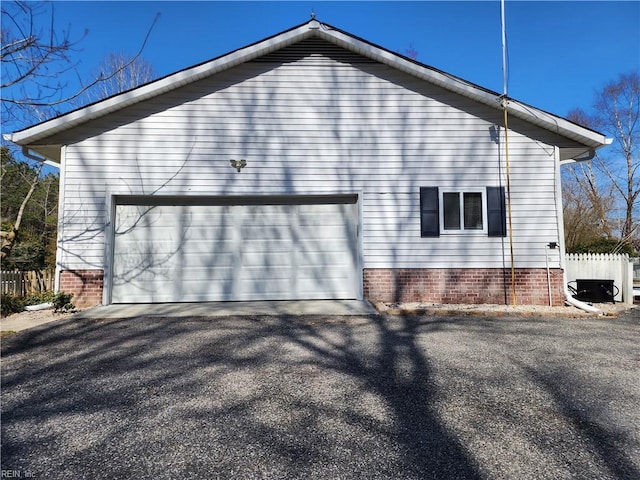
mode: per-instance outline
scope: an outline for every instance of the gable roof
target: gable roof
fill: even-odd
[[[5,139],[32,150],[56,162],[60,160],[60,146],[47,144],[47,138],[87,122],[107,115],[118,110],[163,94],[306,39],[316,37],[363,56],[387,65],[411,75],[496,109],[502,109],[505,104],[509,114],[574,141],[585,147],[566,149],[561,153],[561,159],[571,159],[610,143],[604,135],[560,117],[507,97],[393,52],[329,25],[313,19],[305,23],[250,45],[197,65],[190,67],[148,83],[16,132],[4,135]]]

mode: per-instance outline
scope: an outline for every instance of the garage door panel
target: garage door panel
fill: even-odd
[[[245,277],[252,278],[256,276],[260,280],[267,278],[270,273],[278,269],[287,271],[289,276],[294,265],[291,258],[285,258],[289,254],[283,254],[280,258],[273,255],[265,256],[254,255],[250,256],[245,255],[241,258],[237,260],[236,264],[239,268],[237,276],[241,278]]]
[[[231,243],[236,241],[235,237],[231,236],[230,232],[223,230],[217,231],[219,232],[213,232],[211,226],[197,228],[193,226],[188,228],[187,228],[182,237],[182,240],[192,242],[200,242],[210,247],[213,243],[217,246],[226,243]],[[213,225],[222,225],[224,224],[217,223],[213,220],[211,220]],[[211,235],[215,233],[215,237]]]
[[[323,286],[322,290],[327,290],[327,288],[331,291],[335,291],[342,288],[342,284],[350,278],[348,276],[336,274],[319,276],[314,274],[302,274],[297,279],[299,289],[307,289],[314,285],[317,287],[318,283]]]
[[[271,279],[275,275],[285,276],[289,279],[292,275],[292,270],[293,264],[289,261],[280,261],[282,262],[267,260],[269,261],[261,262],[254,261],[253,263],[245,261],[240,262],[241,270],[237,274],[237,278],[246,278],[251,279],[255,278],[259,281],[263,281]]]
[[[237,283],[240,288],[239,294],[249,294],[254,293],[258,294],[263,293],[275,294],[281,292],[288,292],[291,287],[291,277],[283,271],[278,272],[274,272],[274,275],[270,277],[268,281],[262,281],[261,279],[253,278],[242,278],[238,279]]]
[[[174,247],[179,246],[184,256],[185,255],[211,255],[215,252],[223,254],[228,253],[228,254],[237,252],[237,239],[219,239],[209,235],[209,238],[203,238],[193,239],[187,236],[187,237],[174,241]]]
[[[350,253],[352,250],[352,246],[343,241],[342,237],[332,236],[328,236],[322,235],[322,237],[317,239],[300,239],[297,243],[302,247],[301,252],[303,254],[308,254],[312,255],[319,254],[328,254],[335,253],[339,254],[344,253]]]
[[[275,251],[279,251],[288,252],[292,251],[294,241],[291,237],[283,238],[273,238],[266,234],[263,237],[257,236],[253,238],[245,238],[234,243],[240,243],[234,246],[239,252],[260,251],[264,252]]]
[[[220,278],[227,275],[226,269],[237,269],[238,260],[235,255],[228,254],[226,255],[217,255],[205,258],[198,256],[186,256],[179,266],[173,268],[182,268],[183,271],[188,271],[198,279]],[[217,273],[221,270],[221,274]]]
[[[118,263],[118,274],[116,278],[129,277],[136,276],[134,277],[152,276],[150,277],[161,275],[165,278],[170,278],[172,270],[170,261],[176,253],[152,252],[144,251],[146,252],[129,252],[125,255],[120,256]]]
[[[316,281],[310,279],[306,280],[301,280],[297,286],[298,293],[301,297],[309,299],[329,299],[336,298],[337,295],[340,295],[341,289],[340,284],[336,283],[325,282],[322,289],[318,289],[318,285]]]
[[[276,255],[281,254],[290,256],[294,247],[292,242],[262,242],[256,241],[254,242],[243,242],[242,246],[238,247],[236,246],[240,251],[240,255],[244,256],[247,255],[267,255],[272,254]]]
[[[148,225],[161,219],[159,212],[153,212],[158,207],[138,206],[125,205],[127,206],[118,206],[117,208],[116,227],[117,231],[122,232],[135,226],[141,223],[147,224]]]
[[[152,206],[120,205],[116,206],[112,296],[112,302],[158,302],[316,298],[358,298],[359,276],[357,272],[356,204],[295,204],[293,197],[289,205],[164,205]]]
[[[258,240],[263,241],[271,240],[278,241],[285,241],[291,239],[291,233],[286,231],[289,226],[285,224],[279,225],[270,224],[268,225],[243,225],[240,232],[240,238],[244,241]]]

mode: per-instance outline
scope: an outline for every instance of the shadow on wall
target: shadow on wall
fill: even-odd
[[[86,191],[74,192],[78,205],[65,207],[62,269],[81,264],[86,268],[106,269],[108,282],[111,253],[99,251],[112,239],[105,239],[105,192],[116,191],[120,194],[153,196],[277,194],[297,195],[310,193],[363,192],[363,203],[378,195],[391,204],[405,202],[386,218],[370,216],[363,223],[368,235],[379,235],[369,245],[372,257],[391,268],[406,267],[413,253],[426,257],[440,252],[441,244],[420,240],[417,209],[420,183],[426,178],[438,184],[444,180],[450,183],[473,180],[476,174],[498,178],[501,173],[497,164],[470,171],[463,162],[437,160],[451,165],[451,170],[434,174],[431,167],[443,145],[447,145],[446,157],[454,160],[495,154],[495,133],[485,130],[499,121],[500,113],[459,97],[335,46],[314,40],[310,48],[294,45],[291,50],[256,60],[164,95],[161,102],[150,100],[123,110],[120,115],[84,127],[78,134],[87,138],[88,149],[77,148],[78,162],[93,171],[95,178],[86,181]],[[122,278],[148,270],[152,276],[166,266],[157,258],[170,260],[182,254],[179,244],[161,257],[142,259],[137,266],[130,264]],[[223,256],[207,256],[203,268],[225,268]],[[439,122],[443,105],[461,118]],[[247,165],[240,173],[230,166],[229,159],[247,159]],[[474,255],[471,241],[455,253],[467,257]],[[471,127],[480,128],[478,137],[460,133]],[[110,158],[98,162],[96,152],[113,152]],[[359,261],[360,249],[355,246],[350,254],[353,261]],[[318,283],[326,281],[320,268],[314,274]],[[79,199],[91,197],[95,201],[86,208]],[[220,238],[212,240],[211,251],[220,247]],[[174,278],[182,272],[161,273]],[[512,129],[524,129],[515,120]],[[85,255],[84,243],[92,256]]]

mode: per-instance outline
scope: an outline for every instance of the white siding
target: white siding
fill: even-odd
[[[508,267],[508,239],[443,234],[440,238],[420,238],[419,187],[470,188],[505,185],[503,148],[492,138],[491,129],[502,122],[502,113],[376,63],[354,63],[334,57],[317,55],[278,63],[252,62],[96,121],[78,130],[86,139],[68,145],[65,158],[63,227],[60,259],[62,268],[105,268],[106,223],[110,221],[112,195],[227,195],[341,193],[361,193],[363,267]],[[545,267],[544,244],[558,240],[553,135],[514,119],[510,121],[509,148],[511,172],[514,249],[517,267]],[[239,173],[229,165],[229,159],[246,159],[248,165]]]

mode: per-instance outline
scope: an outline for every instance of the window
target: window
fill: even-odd
[[[481,192],[443,192],[443,206],[442,219],[444,231],[479,230],[483,230],[484,226],[483,217],[483,196]]]
[[[487,189],[462,191],[441,190],[437,187],[420,187],[421,237],[438,237],[441,231],[445,233],[485,233],[491,237],[506,237],[505,187],[485,187]]]

